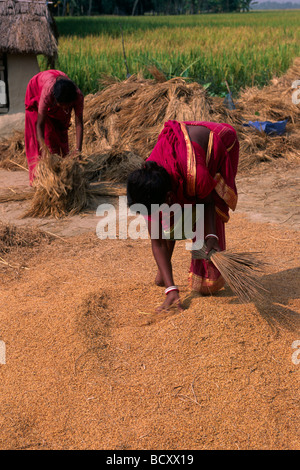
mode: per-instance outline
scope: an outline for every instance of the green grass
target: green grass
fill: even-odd
[[[120,25],[122,27],[129,70],[131,74],[142,70],[146,77],[150,77],[146,67],[156,65],[169,78],[176,76],[183,76],[203,84],[210,84],[208,90],[211,94],[224,95],[227,91],[223,80],[227,80],[233,92],[237,93],[242,87],[255,85],[262,86],[274,75],[279,75],[285,72],[295,57],[300,56],[300,10],[288,11],[254,12],[246,14],[231,14],[179,16],[111,17],[107,16],[95,17],[69,17],[56,19],[59,32],[59,53],[56,68],[64,71],[77,84],[84,94],[96,92],[99,88],[98,81],[102,73],[114,75],[120,79],[126,79],[126,70],[123,57]],[[45,59],[39,57],[41,69],[45,69]]]

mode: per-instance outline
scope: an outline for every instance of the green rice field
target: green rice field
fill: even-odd
[[[146,77],[151,77],[148,71],[149,66],[154,65],[163,72],[167,78],[181,76],[203,84],[212,95],[224,96],[226,92],[225,79],[235,95],[241,87],[257,85],[262,87],[274,75],[279,75],[285,72],[295,57],[300,56],[300,10],[286,11],[263,11],[246,13],[214,14],[182,16],[165,16],[119,17],[112,16],[56,18],[59,35],[59,52],[56,67],[68,74],[85,94],[96,92],[99,88],[99,79],[102,73],[125,79],[127,73],[123,55],[121,29],[123,34],[129,72],[131,74],[142,71]],[[46,68],[45,58],[39,57],[42,71]]]

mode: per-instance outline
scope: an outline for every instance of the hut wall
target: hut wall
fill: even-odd
[[[40,72],[36,55],[32,54],[8,54],[7,57],[8,82],[9,100],[10,105],[9,110],[9,114],[11,114],[25,111],[24,103],[26,90],[28,83],[33,76]]]

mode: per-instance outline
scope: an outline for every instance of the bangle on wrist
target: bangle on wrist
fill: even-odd
[[[165,292],[166,296],[169,292],[173,291],[175,291],[179,292],[179,290],[177,286],[169,286],[169,287],[165,289]]]
[[[213,234],[209,234],[205,236],[205,240],[208,238],[216,238],[219,242],[219,237],[217,235]]]

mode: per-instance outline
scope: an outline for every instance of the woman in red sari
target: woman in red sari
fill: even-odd
[[[72,108],[75,112],[76,138],[76,150],[74,154],[81,151],[83,135],[83,104],[84,98],[82,93],[70,79],[63,72],[56,70],[49,70],[39,73],[32,78],[27,87],[25,99],[25,147],[28,164],[30,185],[34,178],[35,168],[41,156],[48,150],[53,153],[65,156],[69,153],[68,134],[68,130],[70,123]]]
[[[210,122],[186,122],[168,121],[165,125],[151,154],[141,169],[133,172],[129,177],[127,187],[128,205],[143,204],[150,215],[152,205],[165,203],[170,206],[178,202],[182,207],[186,204],[204,204],[204,235],[207,253],[214,249],[218,251],[225,250],[225,230],[224,225],[229,219],[229,209],[235,210],[237,202],[237,192],[235,182],[238,164],[239,152],[239,144],[236,133],[233,127],[227,124],[221,124]],[[175,241],[166,239],[162,234],[164,227],[160,226],[159,237],[151,240],[153,254],[157,264],[158,270],[155,281],[157,285],[165,286],[166,298],[160,309],[166,309],[175,303],[182,309],[178,289],[174,284],[171,260]],[[220,273],[211,262],[206,260],[192,259],[190,268],[189,279],[190,288],[204,294],[214,293],[223,287],[224,281]],[[148,228],[151,235],[151,225],[154,219],[151,215],[148,218]]]

